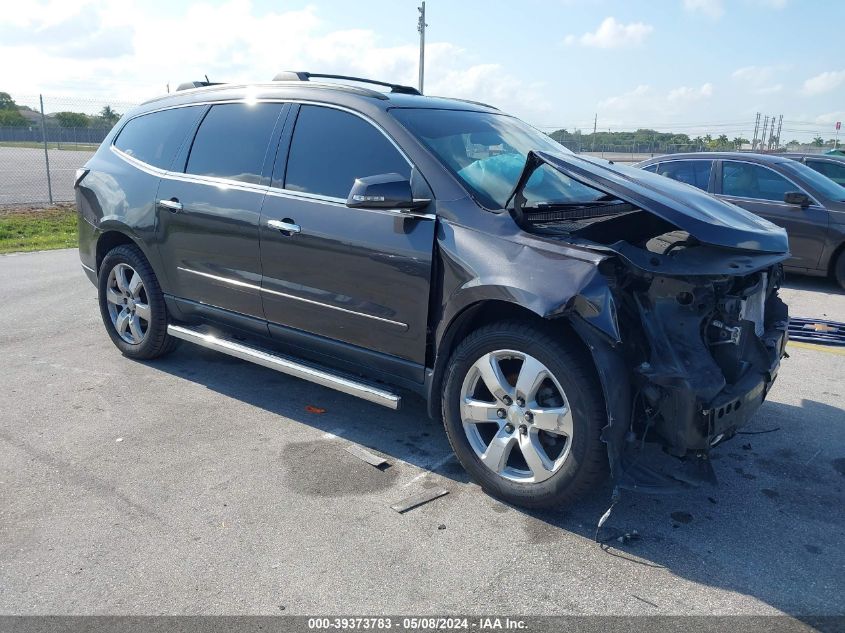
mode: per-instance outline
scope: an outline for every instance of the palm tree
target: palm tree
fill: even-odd
[[[821,147],[824,145],[824,141],[822,137],[818,136],[815,136],[813,140],[812,144],[817,147]]]
[[[110,105],[105,105],[102,109],[99,115],[102,120],[109,125],[112,126],[120,119],[120,115],[113,110]]]

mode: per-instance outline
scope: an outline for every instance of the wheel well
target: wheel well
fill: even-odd
[[[134,244],[133,240],[125,234],[118,231],[106,231],[98,240],[96,250],[96,269],[98,273],[102,261],[108,252],[117,246],[124,244]]]
[[[499,321],[510,320],[523,321],[551,331],[554,335],[577,341],[577,345],[592,359],[586,346],[580,337],[570,325],[566,318],[546,319],[520,305],[504,301],[490,300],[476,303],[466,308],[452,320],[443,336],[435,356],[433,370],[428,389],[428,411],[430,416],[436,419],[439,414],[441,383],[446,365],[454,349],[472,332],[482,327]]]
[[[839,259],[845,252],[845,242],[842,242],[836,249],[831,257],[829,261],[828,271],[828,275],[835,278],[836,266]]]

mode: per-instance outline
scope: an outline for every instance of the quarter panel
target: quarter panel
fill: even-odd
[[[103,233],[112,230],[125,234],[138,244],[155,271],[163,288],[169,288],[169,280],[165,274],[157,250],[152,246],[155,241],[156,219],[154,202],[159,177],[144,171],[120,159],[104,144],[86,165],[89,172],[78,186],[75,194],[80,223],[80,257],[87,266],[96,268],[96,242]]]

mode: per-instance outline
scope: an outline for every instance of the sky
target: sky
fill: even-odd
[[[428,0],[425,92],[432,95],[468,98],[490,103],[543,129],[592,130],[595,119],[599,130],[656,129],[666,131],[752,136],[756,112],[784,117],[782,140],[834,137],[834,122],[845,119],[845,0]],[[213,81],[253,82],[270,80],[281,69],[364,76],[416,86],[418,66],[417,0],[311,0],[184,0],[0,0],[0,90],[25,103],[43,92],[48,112],[52,103],[138,103],[180,83],[207,75]]]

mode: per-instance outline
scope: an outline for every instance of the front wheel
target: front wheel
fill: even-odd
[[[165,355],[174,349],[179,340],[167,335],[168,316],[163,294],[151,266],[140,250],[135,245],[121,245],[109,251],[101,264],[98,281],[98,297],[102,319],[111,339],[124,355],[138,359],[152,359]]]
[[[601,482],[607,470],[607,453],[599,437],[606,418],[601,391],[589,357],[577,346],[565,343],[544,329],[518,322],[503,322],[482,328],[471,334],[453,353],[444,381],[442,404],[444,425],[451,444],[460,462],[485,491],[508,502],[529,507],[543,507],[566,504]]]

